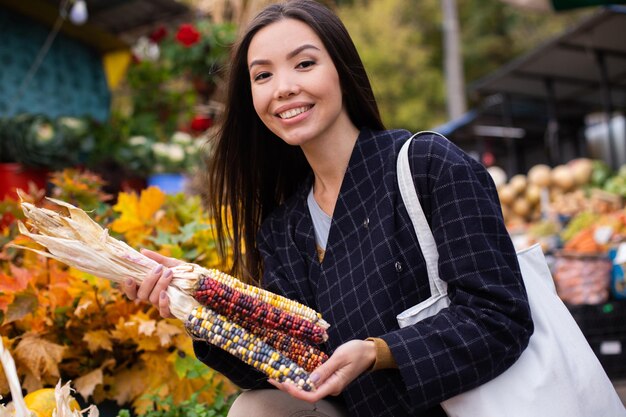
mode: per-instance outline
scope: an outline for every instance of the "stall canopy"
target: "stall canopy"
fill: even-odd
[[[626,6],[610,6],[599,10],[568,31],[504,66],[500,69],[471,85],[470,92],[481,104],[477,109],[463,118],[439,127],[452,137],[477,136],[477,126],[483,126],[537,130],[541,124],[542,133],[537,132],[543,141],[549,164],[560,164],[562,142],[567,140],[580,141],[580,134],[563,135],[568,129],[567,123],[578,122],[577,128],[583,127],[585,116],[596,111],[609,115],[626,108]],[[508,143],[509,157],[516,160],[521,141],[530,140],[527,134],[520,138],[511,137],[512,130],[500,130],[506,134],[501,137]],[[509,166],[509,171],[521,170],[520,164],[513,161]],[[613,150],[617,145],[615,135],[610,134],[609,143]],[[580,149],[580,144],[576,142],[574,149]],[[617,158],[617,152],[611,152],[612,157]],[[609,161],[616,165],[618,161]]]
[[[86,24],[78,26],[66,19],[61,28],[62,32],[104,52],[126,48],[135,41],[139,34],[144,34],[152,27],[159,24],[172,24],[193,18],[192,10],[184,4],[175,0],[86,0],[86,5],[88,16]],[[40,22],[49,27],[54,26],[62,6],[66,5],[67,0],[0,0],[0,10],[5,7]]]

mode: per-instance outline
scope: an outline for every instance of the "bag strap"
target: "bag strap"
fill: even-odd
[[[406,141],[399,152],[397,162],[397,176],[400,193],[407,211],[412,222],[423,255],[425,260],[428,274],[431,293],[431,297],[443,294],[447,294],[447,283],[442,280],[439,276],[438,267],[438,260],[439,256],[434,237],[425,216],[416,191],[410,168],[408,152],[410,144],[415,137],[422,133],[430,133],[444,137],[438,133],[429,131],[423,131],[415,134]]]

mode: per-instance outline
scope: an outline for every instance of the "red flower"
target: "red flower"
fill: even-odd
[[[166,28],[164,26],[160,26],[152,32],[149,36],[149,39],[153,41],[155,43],[159,43],[166,37],[168,32]]]
[[[213,119],[209,116],[201,115],[197,115],[192,119],[191,124],[191,129],[195,131],[200,132],[204,131],[208,129],[212,126],[213,122]]]
[[[186,47],[190,47],[196,43],[200,40],[200,34],[194,26],[190,24],[181,24],[178,31],[176,35],[176,40],[180,43]]]

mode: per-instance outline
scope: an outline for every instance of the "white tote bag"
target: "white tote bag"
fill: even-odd
[[[441,405],[450,417],[609,417],[626,416],[626,410],[604,370],[569,311],[557,295],[551,275],[540,247],[536,245],[517,254],[528,298],[535,329],[528,346],[517,361],[506,371],[494,379],[478,387],[444,401]],[[419,202],[412,178],[408,158],[408,148],[412,138],[403,145],[398,158],[397,167],[398,183],[403,200],[411,218],[426,262],[431,288],[431,297],[397,316],[400,327],[414,324],[425,318],[433,315],[450,304],[446,283],[440,279],[438,271],[438,253],[434,238]]]

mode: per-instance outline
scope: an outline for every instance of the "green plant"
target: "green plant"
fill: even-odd
[[[28,166],[56,170],[80,164],[94,146],[94,140],[90,133],[88,120],[74,117],[61,117],[54,119],[38,114],[23,114],[4,119],[0,123],[0,162],[18,162]]]
[[[144,414],[140,414],[136,417],[226,417],[229,410],[236,396],[235,394],[225,395],[221,393],[216,396],[212,404],[207,404],[198,400],[199,393],[195,392],[188,400],[177,402],[170,396],[163,398],[153,395],[149,397],[151,404]],[[130,410],[124,409],[119,412],[118,417],[131,417]],[[217,387],[221,392],[221,385]]]

